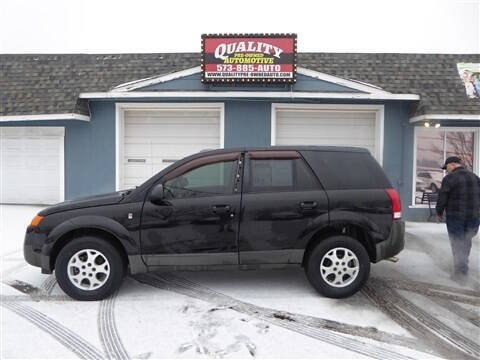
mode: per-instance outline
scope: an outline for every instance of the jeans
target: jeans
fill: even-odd
[[[457,217],[447,215],[446,219],[446,223],[453,255],[454,271],[455,273],[468,274],[468,259],[472,244],[472,239],[477,233],[479,229],[479,219],[468,219],[468,220]]]

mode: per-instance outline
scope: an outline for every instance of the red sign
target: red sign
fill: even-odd
[[[267,82],[279,82],[290,83],[296,81],[296,34],[288,34],[262,35],[258,34],[250,35],[217,35],[202,35],[202,82]]]

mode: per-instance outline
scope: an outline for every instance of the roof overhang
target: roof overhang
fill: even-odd
[[[116,98],[120,99],[131,98],[261,98],[294,99],[343,99],[388,100],[420,100],[420,96],[416,94],[394,94],[374,85],[335,76],[301,67],[298,68],[297,73],[306,76],[319,80],[329,82],[334,84],[352,89],[352,92],[345,92],[341,93],[331,92],[325,92],[275,91],[170,91],[141,91],[142,88],[178,79],[184,77],[196,74],[201,72],[201,66],[196,67],[163,75],[137,80],[119,85],[107,92],[89,92],[81,93],[79,97],[85,99],[112,99]]]
[[[111,91],[120,92],[127,91],[131,91],[136,89],[153,85],[163,83],[199,73],[201,72],[201,66],[196,67],[187,69],[166,74],[158,76],[155,76],[143,79],[136,80],[126,83],[124,83],[114,87]]]
[[[163,91],[153,92],[155,91],[145,92],[138,91],[132,92],[123,92],[111,91],[109,92],[101,92],[81,93],[78,98],[89,99],[98,99],[153,98],[266,98],[289,99],[328,99],[389,100],[420,100],[420,96],[415,94],[375,94],[353,93],[332,93],[310,92],[282,92],[238,91]]]
[[[445,120],[472,121],[480,121],[480,115],[472,114],[424,114],[426,115],[422,115],[410,118],[410,123],[414,123],[423,121],[434,120]]]
[[[21,121],[36,121],[57,120],[65,120],[70,121],[75,120],[86,121],[90,121],[90,116],[72,113],[65,113],[61,114],[43,114],[21,115],[16,115],[0,116],[0,122]]]

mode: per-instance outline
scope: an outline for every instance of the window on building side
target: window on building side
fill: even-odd
[[[446,158],[450,156],[457,156],[463,159],[465,167],[470,170],[474,170],[474,165],[477,160],[475,157],[475,137],[477,134],[471,130],[456,130],[442,129],[438,130],[428,129],[418,129],[416,135],[416,154],[415,193],[415,204],[421,204],[424,192],[437,192],[440,188],[444,173],[441,168]]]

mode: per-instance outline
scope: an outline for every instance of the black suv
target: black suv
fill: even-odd
[[[27,229],[24,246],[24,255],[27,262],[42,269],[43,274],[55,272],[59,285],[71,297],[81,300],[96,300],[106,298],[119,287],[125,275],[160,270],[215,269],[246,269],[272,267],[303,266],[310,283],[324,296],[339,298],[350,296],[361,288],[369,276],[370,264],[395,255],[404,248],[404,228],[399,197],[375,159],[364,149],[340,147],[291,146],[283,147],[224,149],[199,153],[174,163],[135,189],[59,203],[40,212]]]

